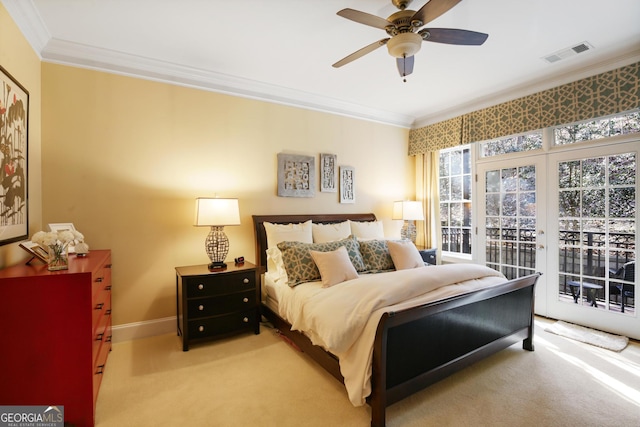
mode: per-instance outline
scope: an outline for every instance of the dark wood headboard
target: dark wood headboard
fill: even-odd
[[[278,224],[282,224],[299,223],[311,220],[315,223],[336,223],[348,220],[357,221],[375,221],[377,217],[372,213],[365,213],[361,214],[325,214],[309,215],[305,214],[287,215],[253,215],[254,228],[256,241],[256,263],[260,273],[265,273],[267,264],[266,255],[267,244],[266,233],[263,223],[268,222]]]

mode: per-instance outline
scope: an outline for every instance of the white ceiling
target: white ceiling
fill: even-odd
[[[457,28],[487,33],[489,37],[483,46],[459,46],[425,42],[415,57],[414,73],[404,83],[398,74],[395,63],[385,46],[337,70],[330,65],[349,54],[387,35],[384,31],[336,16],[336,11],[348,7],[386,18],[397,10],[388,0],[63,0],[1,0],[29,42],[44,61],[92,68],[325,111],[406,127],[416,127],[625,65],[640,60],[640,0],[466,0],[425,26],[437,28]],[[541,58],[587,41],[594,49],[551,64]],[[409,9],[418,10],[427,1],[414,0]]]

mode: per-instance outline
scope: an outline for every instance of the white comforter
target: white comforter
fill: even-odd
[[[379,320],[384,312],[397,310],[431,301],[469,292],[484,287],[492,286],[507,281],[502,274],[490,268],[474,264],[450,264],[376,274],[362,275],[357,279],[344,282],[328,288],[322,288],[319,281],[302,284],[280,294],[278,313],[292,324],[292,329],[304,332],[314,344],[319,345],[337,356],[350,400],[356,406],[362,405],[371,391],[370,379],[374,337]]]

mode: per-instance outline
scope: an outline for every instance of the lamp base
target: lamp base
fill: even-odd
[[[208,265],[208,269],[211,270],[223,270],[227,268],[227,264],[223,262],[213,262]]]

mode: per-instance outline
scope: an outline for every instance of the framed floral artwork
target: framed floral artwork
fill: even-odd
[[[0,65],[0,182],[3,197],[0,197],[0,245],[25,240],[28,236],[28,205],[27,201],[28,153],[28,126],[29,92]]]

